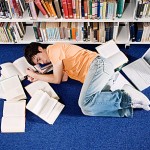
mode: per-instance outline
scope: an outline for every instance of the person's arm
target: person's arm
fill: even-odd
[[[63,65],[62,61],[58,61],[57,63],[53,65],[53,74],[43,74],[37,73],[32,70],[27,70],[27,75],[32,78],[33,78],[33,82],[35,80],[39,80],[51,83],[57,84],[61,83],[63,75]],[[31,81],[32,83],[32,80]]]
[[[64,82],[68,80],[68,76],[66,72],[63,72],[62,82],[63,81]]]

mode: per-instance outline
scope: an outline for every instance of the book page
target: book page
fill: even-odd
[[[3,133],[9,132],[7,133],[11,132],[9,133],[14,132],[25,132],[25,117],[14,117],[10,116],[12,117],[2,117],[1,126],[1,132],[5,132]]]
[[[24,78],[17,68],[11,63],[3,63],[5,64],[1,64],[2,71],[2,75],[6,78],[13,77],[11,76],[19,75],[19,77],[22,81]]]
[[[113,55],[114,55],[120,51],[120,50],[116,44],[113,40],[111,40],[101,45],[96,47],[96,49],[100,55],[101,56],[105,58],[108,58],[112,56]]]
[[[15,76],[8,78],[0,82],[2,88],[4,93],[4,98],[5,96],[6,100],[16,101],[22,99],[26,99],[26,96],[23,89],[20,81],[18,77],[19,76]]]
[[[15,102],[6,101],[4,102],[3,111],[3,117],[18,116],[25,116],[25,112],[26,100],[23,100]]]
[[[40,113],[40,116],[43,118],[47,118],[50,114],[54,108],[56,104],[58,101],[55,99],[51,97],[49,97],[49,99],[47,103],[44,107]]]
[[[150,48],[149,48],[144,55],[143,58],[150,66]]]
[[[40,90],[38,90],[32,97],[28,103],[26,107],[28,109],[37,115],[39,115],[42,110],[43,109],[46,104],[47,106],[47,103],[49,99],[49,95],[46,93]]]
[[[22,75],[22,76],[26,76],[27,75],[26,72],[27,67],[28,68],[32,68],[34,70],[36,69],[31,65],[29,64],[25,58],[26,57],[22,57],[20,58],[19,58],[13,62],[14,66],[19,70]]]
[[[5,99],[4,94],[4,92],[0,83],[0,99]],[[0,82],[6,78],[1,74],[0,78]]]
[[[50,114],[47,118],[46,120],[49,124],[53,124],[58,117],[62,110],[63,110],[64,106],[64,105],[59,102],[55,105],[55,107],[54,108]]]
[[[112,85],[110,89],[112,90],[110,91],[114,91],[120,89],[121,90],[125,84],[127,84],[133,87],[129,81],[119,72],[117,72],[119,71],[115,72],[115,79],[113,80],[115,80],[113,85]]]
[[[57,94],[56,93],[48,83],[43,81],[38,81],[34,82],[25,87],[25,88],[31,97],[32,97],[37,90],[41,90],[45,92],[47,92],[47,93],[50,97],[54,97],[53,98],[58,100],[59,98]]]
[[[120,51],[121,52],[119,52],[112,56],[107,59],[113,64],[114,68],[115,69],[119,67],[128,62],[128,58],[124,55],[124,53]]]

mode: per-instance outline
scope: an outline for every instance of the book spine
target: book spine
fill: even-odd
[[[36,24],[34,21],[33,25],[33,29],[37,43],[38,42],[40,41],[39,38],[37,29]]]
[[[93,0],[92,3],[92,19],[95,19],[95,1]]]
[[[20,0],[16,0],[17,7],[19,16],[21,19],[23,17],[23,13],[21,9],[21,7],[19,1]]]
[[[118,0],[117,5],[117,17],[120,18],[122,17],[124,4],[124,0]]]
[[[84,0],[84,13],[85,19],[88,19],[88,11],[87,0]]]
[[[56,9],[57,17],[60,18],[61,18],[61,12],[60,5],[58,1],[59,0],[54,0],[54,4]]]
[[[97,16],[98,4],[97,0],[95,0],[95,19],[97,19]]]
[[[37,14],[35,8],[34,2],[32,1],[29,2],[29,7],[31,11],[32,19],[36,19],[35,20],[37,19]]]
[[[54,18],[58,18],[57,17],[54,7],[54,3],[50,2],[49,5],[51,9],[52,15]]]
[[[68,12],[68,16],[69,18],[73,18],[73,11],[72,4],[72,0],[67,0]]]
[[[80,1],[76,0],[75,7],[76,5],[76,18],[79,19],[80,18],[79,9],[79,2]]]
[[[97,19],[100,19],[100,0],[97,0]]]
[[[68,13],[67,1],[66,0],[62,0],[62,5],[64,13],[65,20],[66,18],[67,20],[69,16]]]
[[[89,0],[89,14],[91,20],[92,18],[92,0]]]
[[[84,6],[84,1],[82,0],[81,3],[81,15],[82,19],[85,19],[85,15]]]
[[[81,0],[79,0],[79,18],[81,19],[82,18],[82,14],[81,5]]]
[[[41,2],[46,11],[50,18],[51,16],[51,12],[49,11],[52,11],[48,9],[48,5],[47,0],[45,3],[44,0],[41,0]]]
[[[12,18],[12,14],[10,6],[9,0],[5,0],[5,4],[8,11],[8,15],[10,19]]]
[[[43,7],[40,0],[35,0],[34,2],[38,8],[42,13],[45,17],[46,18],[48,18],[48,14],[47,13]]]
[[[72,4],[73,12],[73,18],[76,19],[76,0],[72,0]]]

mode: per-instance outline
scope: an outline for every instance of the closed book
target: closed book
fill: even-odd
[[[20,5],[19,0],[16,0],[18,12],[20,18],[24,17],[23,16],[23,12]]]
[[[51,10],[49,9],[48,2],[43,0],[41,0],[41,2],[47,13],[51,18]]]
[[[105,23],[105,27],[106,35],[105,40],[108,41],[109,41],[110,37],[110,28],[109,23]]]
[[[92,0],[89,0],[89,14],[91,20],[92,17]]]
[[[62,5],[64,13],[65,20],[66,18],[67,20],[69,16],[68,11],[67,0],[62,0]]]
[[[39,42],[39,38],[37,29],[35,21],[33,24],[33,29],[35,37],[37,42]]]
[[[71,18],[73,18],[73,11],[72,4],[72,0],[67,0],[68,13],[68,17]]]
[[[81,18],[84,19],[85,19],[85,15],[84,6],[84,1],[82,0],[81,3]]]
[[[79,19],[80,18],[79,7],[79,2],[80,1],[76,0],[75,4],[76,10],[76,18]]]
[[[142,18],[144,7],[145,4],[143,3],[142,2],[139,14],[139,18]]]
[[[136,42],[140,42],[142,37],[143,31],[143,23],[141,22],[137,23],[136,24],[136,29],[135,27],[136,31],[135,40]]]
[[[87,6],[88,2],[87,0],[84,0],[84,15],[85,19],[88,19],[88,4]]]
[[[58,0],[54,0],[54,3],[57,15],[58,18],[61,18],[61,11],[60,4]]]
[[[121,18],[123,13],[125,0],[118,0],[117,3],[117,14],[116,14],[118,18]]]
[[[11,19],[12,18],[12,14],[10,6],[9,0],[5,0],[5,5],[8,13],[8,17]]]
[[[140,10],[142,5],[142,1],[140,0],[138,0],[137,4],[138,2],[136,10],[136,16],[135,14],[136,18],[139,18],[140,14]]]
[[[37,12],[33,1],[30,1],[29,3],[29,7],[31,11],[32,19],[35,19],[36,21],[37,17]]]
[[[97,18],[100,19],[100,0],[97,0]]]
[[[130,39],[131,41],[135,41],[135,23],[130,23],[129,25],[130,35]]]
[[[75,22],[72,22],[71,25],[72,37],[73,40],[77,39],[76,38],[76,26]]]
[[[73,14],[73,18],[76,19],[76,0],[72,0],[72,4]]]
[[[41,11],[45,18],[48,18],[48,15],[46,11],[42,5],[40,0],[35,0],[34,2],[40,11]]]
[[[54,4],[52,0],[49,0],[48,4],[49,4],[51,11],[53,17],[56,18],[57,18],[57,16],[54,8]]]

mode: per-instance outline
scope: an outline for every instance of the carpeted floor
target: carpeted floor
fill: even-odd
[[[58,85],[50,84],[54,89],[61,99],[61,102],[65,104],[65,108],[54,124],[55,125],[50,125],[45,122],[27,110],[26,115],[26,133],[4,134],[0,134],[0,150],[65,150],[150,150],[150,113],[143,110],[134,110],[134,118],[115,118],[93,117],[84,116],[81,112],[78,106],[78,99],[80,91],[82,85],[78,82],[70,79],[68,82]],[[0,45],[0,64],[6,62],[10,61],[11,62],[20,57],[23,56],[23,49],[25,45]],[[129,49],[125,49],[123,45],[119,45],[120,49],[128,56],[130,62],[131,62],[142,56],[146,50],[150,47],[150,45],[131,45]],[[95,45],[80,45],[91,50],[94,50]],[[0,117],[2,117],[3,104],[3,100],[0,100]],[[150,87],[143,91],[150,99]],[[30,83],[26,81],[22,81],[24,86]]]

